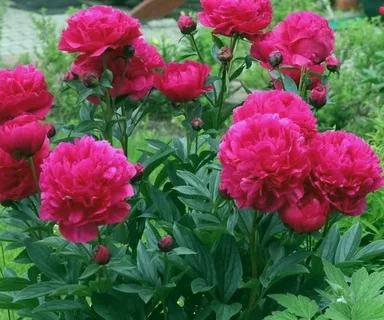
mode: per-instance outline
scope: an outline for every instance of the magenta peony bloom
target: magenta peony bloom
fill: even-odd
[[[135,39],[141,36],[140,25],[139,21],[133,18],[122,11],[108,6],[99,5],[87,9],[81,10],[73,15],[68,20],[68,27],[62,33],[58,49],[62,51],[84,53],[93,56],[100,56],[108,49],[117,49],[132,44]]]
[[[113,224],[123,221],[126,217],[130,208],[129,204],[125,202],[126,198],[133,196],[134,192],[129,180],[136,174],[134,166],[128,162],[122,151],[115,149],[106,141],[96,141],[90,137],[86,136],[72,143],[60,143],[44,162],[40,179],[40,186],[42,193],[42,201],[39,215],[42,220],[52,220],[58,222],[60,231],[65,238],[73,242],[85,242],[93,240],[98,234],[98,225]]]
[[[222,186],[236,202],[239,208],[246,208],[250,207],[263,212],[271,212],[278,209],[288,202],[296,202],[303,196],[304,190],[303,183],[310,170],[310,165],[307,153],[307,149],[304,137],[301,135],[300,128],[287,118],[281,119],[277,114],[257,114],[252,117],[236,123],[226,132],[220,145],[219,159],[223,167],[221,174],[221,180]]]
[[[330,204],[320,195],[309,190],[296,204],[288,204],[279,210],[279,215],[282,222],[286,224],[296,232],[299,233],[311,233],[320,230],[325,223],[330,212]]]
[[[13,70],[0,70],[0,124],[1,124],[8,120],[12,119],[21,114],[28,113],[33,115],[40,119],[44,119],[51,107],[54,99],[53,95],[47,91],[47,86],[44,75],[41,71],[37,70],[33,65],[28,65],[24,66],[20,65]]]
[[[187,15],[183,15],[179,17],[178,22],[178,26],[182,34],[189,34],[196,30],[197,26],[197,23],[191,16]]]
[[[33,177],[32,171],[28,160],[24,159],[17,160],[8,153],[0,149],[0,202],[8,200],[12,200],[17,201],[37,193],[37,187]],[[33,157],[34,165],[38,178],[40,175],[41,170],[40,168],[43,161],[49,154],[49,140],[45,138],[45,142],[38,152]]]
[[[293,59],[292,54],[285,49],[279,48],[278,44],[278,40],[275,36],[273,32],[268,32],[264,34],[255,38],[253,44],[251,48],[251,54],[253,57],[261,62],[261,66],[266,69],[269,70],[273,69],[273,67],[270,63],[270,56],[274,51],[278,51],[282,54],[283,60],[282,65],[280,65],[280,69],[282,73],[290,77],[296,84],[298,86],[300,82],[301,72],[301,64],[294,63]],[[312,72],[322,75],[325,69],[324,65],[311,65],[306,67]],[[308,87],[310,89],[314,88],[321,83],[321,78],[314,75],[310,75],[311,83]],[[283,88],[279,80],[275,84],[276,89],[280,90]]]
[[[127,61],[123,56],[122,50],[113,51],[106,53],[106,60],[107,68],[113,72],[113,87],[111,91],[112,96],[123,96],[127,95],[132,99],[143,99],[149,91],[153,88],[155,74],[154,70],[164,66],[164,61],[154,46],[148,44],[145,40],[140,38],[135,40],[133,46],[136,55]],[[89,74],[95,74],[100,78],[103,72],[103,64],[102,57],[91,57],[87,55],[80,55],[71,66],[71,71],[83,79]],[[123,69],[126,69],[125,74]]]
[[[273,11],[270,0],[201,0],[202,12],[198,13],[198,17],[201,24],[205,26],[214,28],[213,33],[219,34],[227,36],[231,36],[235,33],[239,33],[249,38],[250,37],[257,35],[271,23]]]
[[[243,105],[234,110],[233,121],[235,123],[250,117],[258,113],[263,114],[278,114],[280,118],[287,118],[293,121],[300,129],[303,136],[307,139],[309,139],[317,133],[316,127],[317,119],[314,117],[309,105],[298,96],[292,93],[283,91],[274,90],[270,91],[257,91],[249,95]]]
[[[211,70],[210,66],[193,61],[186,61],[182,63],[171,62],[167,64],[164,69],[164,74],[156,74],[155,79],[155,87],[168,98],[171,102],[185,102],[193,100],[202,94],[213,89],[212,85],[206,86],[205,83]]]
[[[312,183],[337,210],[344,214],[354,216],[362,214],[365,210],[366,206],[366,197],[369,193],[379,189],[384,185],[384,181],[380,165],[380,161],[370,146],[362,139],[350,133],[339,131],[335,132],[329,131],[322,134],[318,134],[311,142],[309,151],[312,167],[310,178]]]
[[[276,25],[273,30],[274,35],[277,41],[276,45],[278,49],[289,52],[292,56],[292,63],[303,66],[322,63],[329,56],[334,52],[335,39],[334,32],[330,27],[327,20],[314,12],[304,11],[302,12],[292,13],[287,16],[285,20]]]
[[[17,159],[27,158],[35,154],[41,149],[50,129],[50,126],[41,124],[35,116],[26,115],[22,115],[4,123],[0,128],[0,148],[7,152]]]

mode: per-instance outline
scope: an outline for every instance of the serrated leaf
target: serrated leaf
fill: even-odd
[[[315,301],[303,296],[296,296],[292,294],[288,293],[289,294],[273,294],[268,296],[276,301],[282,306],[286,308],[288,312],[292,313],[297,316],[306,318],[310,319],[318,312],[319,308]]]
[[[297,320],[297,317],[287,311],[276,311],[272,312],[272,315],[266,317],[264,320]]]
[[[342,288],[347,291],[349,290],[349,287],[345,279],[345,277],[341,270],[337,268],[326,260],[323,260],[324,270],[327,280],[332,287],[334,288],[338,287]]]

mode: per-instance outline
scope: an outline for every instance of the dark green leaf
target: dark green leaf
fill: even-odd
[[[223,235],[220,240],[218,244],[214,253],[214,259],[216,268],[217,278],[217,283],[223,302],[228,302],[239,287],[242,280],[243,272],[239,250],[237,244],[235,240],[232,236]]]
[[[223,47],[224,45],[224,44],[220,38],[214,35],[212,35],[212,36],[214,43],[219,49]]]
[[[23,289],[32,283],[28,280],[29,279],[14,277],[9,277],[7,278],[1,278],[0,281],[0,290],[1,292],[12,291],[18,291]]]
[[[198,279],[194,279],[191,284],[191,289],[194,294],[198,293],[205,292],[209,291],[214,288],[214,285],[208,285],[205,280],[201,278],[196,278]]]
[[[245,69],[245,65],[241,65],[240,67],[235,70],[229,78],[229,81],[233,81],[234,80],[241,75],[244,69]]]
[[[344,235],[341,239],[337,247],[335,258],[335,263],[339,263],[341,262],[348,261],[355,253],[358,248],[361,241],[362,234],[362,230],[361,226],[358,222],[350,228]]]
[[[102,268],[102,266],[97,264],[91,264],[86,268],[82,274],[79,279],[84,279],[88,278],[93,275],[97,272]]]
[[[232,318],[235,315],[239,313],[243,306],[239,303],[234,303],[230,305],[223,304],[218,302],[219,301],[213,301],[211,305],[216,314],[216,319],[224,320],[228,320]]]
[[[17,294],[14,298],[14,302],[35,298],[47,295],[62,287],[65,283],[61,282],[40,282],[26,287]]]
[[[45,302],[33,310],[34,313],[47,312],[53,311],[60,312],[67,311],[82,310],[86,310],[87,307],[84,304],[77,301],[69,300],[52,300],[54,301],[49,301]]]
[[[367,261],[371,260],[376,257],[384,255],[384,240],[379,240],[369,244],[365,247],[360,250],[354,257],[353,259]]]
[[[320,257],[332,263],[335,261],[335,255],[340,239],[340,235],[339,228],[337,224],[334,224],[323,241],[319,249],[319,253]]]
[[[140,241],[138,245],[137,254],[137,263],[139,271],[143,274],[144,278],[148,281],[148,283],[154,286],[156,285],[158,278],[157,271],[155,266],[152,262],[152,257],[151,257],[149,252],[147,252],[145,247],[143,243]]]

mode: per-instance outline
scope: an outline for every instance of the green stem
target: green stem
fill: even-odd
[[[113,124],[112,126],[113,113],[114,113],[112,101],[109,90],[107,88],[106,93],[106,101],[107,105],[106,112],[106,137],[107,139],[111,144],[113,147]]]
[[[189,34],[191,41],[192,45],[194,48],[196,52],[201,63],[205,63],[200,51],[198,47],[195,39],[193,34]]]
[[[169,264],[168,257],[167,253],[164,253],[164,280],[163,284],[165,287],[168,283],[169,279]],[[169,318],[167,306],[167,301],[166,297],[163,297],[162,302],[164,317],[165,320],[168,320]]]
[[[233,38],[231,38],[231,43],[230,47],[232,54],[233,57],[230,63],[229,68],[229,73],[231,74],[232,67],[235,60],[236,60],[235,57],[237,46],[239,40],[239,36],[235,34]]]
[[[227,77],[228,65],[223,63],[222,68],[221,87],[221,88],[217,103],[218,111],[217,120],[216,129],[218,129],[220,124],[222,107],[223,106],[225,93],[227,90],[226,86],[227,84]]]
[[[196,133],[195,148],[195,153],[197,156],[198,150],[198,133]]]
[[[277,68],[279,75],[283,90],[286,91],[285,84],[284,85],[283,75],[279,66]]]
[[[250,235],[250,255],[251,261],[252,279],[256,279],[257,277],[257,242],[258,214],[259,213],[255,212],[252,219],[252,227]],[[256,289],[252,289],[249,299],[249,302],[247,316],[248,319],[251,319],[252,312],[257,296],[257,294]]]
[[[39,184],[36,171],[34,164],[34,162],[33,157],[28,157],[28,162],[29,162],[33,177],[37,190],[37,191],[40,197],[41,191],[39,185]]]
[[[305,88],[305,80],[306,70],[304,66],[301,69],[300,81],[298,89],[298,92],[301,97],[304,98]]]
[[[186,133],[187,145],[187,158],[190,155],[191,147],[190,130],[187,125]],[[188,110],[187,105],[188,104],[184,103],[184,107],[185,119],[187,123],[188,121]]]
[[[93,257],[92,255],[88,250],[83,243],[79,243],[79,244],[84,250],[90,258],[91,260],[92,261],[93,261]]]

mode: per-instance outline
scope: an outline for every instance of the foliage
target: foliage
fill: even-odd
[[[333,320],[351,320],[384,319],[384,295],[382,290],[384,286],[384,272],[374,272],[369,274],[365,268],[362,268],[352,274],[350,280],[337,268],[328,262],[324,262],[325,279],[330,286],[324,291],[318,290],[321,300],[318,298],[319,304],[315,301],[303,296],[295,296],[291,294],[284,295],[280,294],[270,295],[269,297],[276,301],[287,310],[271,312],[273,313],[264,320],[282,320],[311,319],[324,320],[328,319]]]

